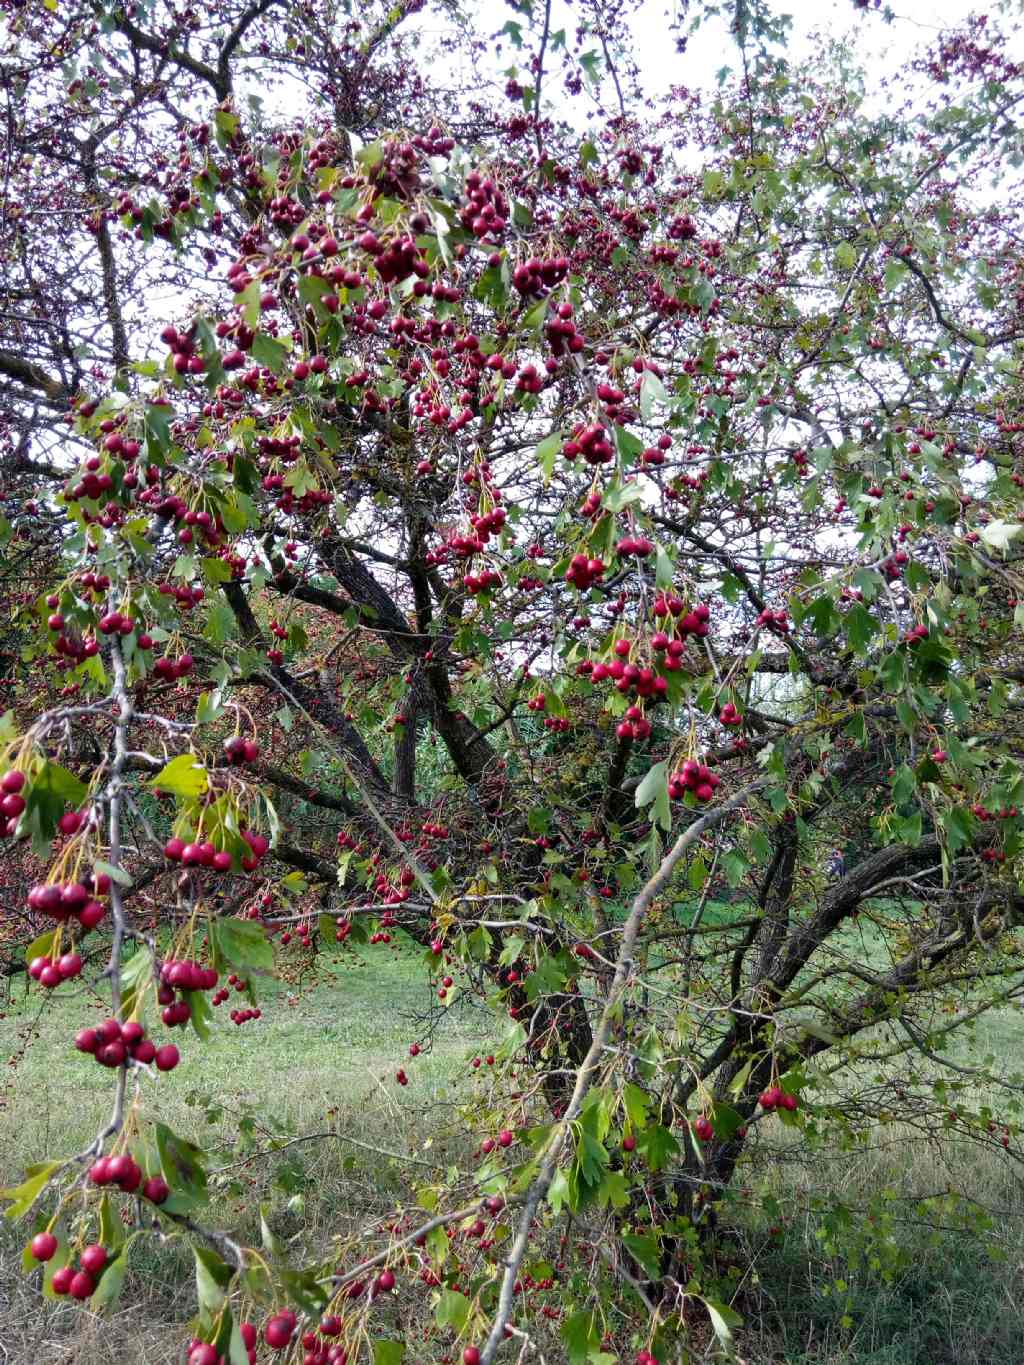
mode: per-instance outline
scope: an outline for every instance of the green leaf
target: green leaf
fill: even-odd
[[[210,1034],[210,1027],[214,1018],[211,1006],[205,993],[201,991],[183,992],[183,997],[190,1006],[190,1021],[194,1031],[202,1041],[208,1041]]]
[[[45,1188],[54,1172],[59,1169],[61,1163],[57,1161],[48,1161],[27,1167],[26,1179],[19,1185],[0,1189],[0,1198],[11,1202],[11,1207],[5,1211],[5,1216],[12,1221],[21,1217],[29,1211],[36,1199]]]
[[[638,809],[654,803],[654,820],[662,829],[667,830],[671,827],[671,811],[668,791],[667,770],[667,761],[663,760],[652,767],[638,786],[635,795],[635,804]]]
[[[206,623],[203,633],[204,637],[214,645],[219,646],[237,633],[237,622],[233,611],[226,603],[215,601],[208,608]]]
[[[104,1193],[100,1205],[100,1241],[109,1250],[117,1250],[124,1244],[125,1238],[124,1229],[118,1210],[113,1206],[109,1195]]]
[[[221,1257],[210,1248],[194,1246],[197,1290],[200,1306],[212,1314],[216,1314],[226,1301],[226,1290],[233,1276],[233,1271]]]
[[[653,803],[663,786],[667,789],[667,760],[662,760],[651,767],[636,789],[635,796],[635,804],[638,809]]]
[[[835,255],[836,264],[839,268],[845,270],[850,270],[855,266],[857,259],[857,252],[851,243],[841,241],[836,248]]]
[[[656,586],[660,588],[666,588],[671,586],[674,578],[674,563],[665,548],[659,544],[656,549]]]
[[[254,361],[259,365],[267,368],[276,373],[281,373],[288,355],[288,349],[284,344],[262,333],[258,333],[254,338],[251,348],[251,353]]]
[[[451,1326],[458,1335],[462,1334],[468,1323],[472,1305],[470,1300],[460,1292],[449,1289],[442,1289],[435,1311],[435,1320],[439,1327]]]
[[[630,1122],[637,1129],[642,1128],[646,1123],[648,1107],[650,1102],[648,1095],[633,1083],[626,1083],[623,1092],[623,1103]]]
[[[955,854],[962,848],[970,845],[974,835],[972,815],[964,809],[954,808],[943,813],[942,821],[951,853]]]
[[[94,870],[99,873],[104,873],[120,886],[127,888],[132,886],[132,879],[129,873],[123,868],[112,864],[102,859],[97,859],[94,863]]]
[[[236,306],[250,328],[254,329],[259,325],[261,310],[261,286],[259,280],[252,280],[236,298]]]
[[[205,1155],[200,1148],[176,1135],[162,1123],[156,1123],[155,1132],[162,1174],[175,1192],[182,1192],[195,1197],[205,1197],[206,1174],[202,1164]]]
[[[536,456],[543,472],[545,485],[549,484],[554,471],[556,459],[562,448],[562,438],[560,433],[554,432],[542,440],[537,447]]]
[[[656,1280],[661,1277],[660,1254],[660,1248],[658,1240],[651,1234],[644,1235],[623,1235],[622,1240],[624,1245],[649,1278]]]
[[[321,276],[313,274],[308,274],[300,277],[298,283],[298,293],[301,301],[312,308],[321,322],[328,321],[332,315],[323,305],[322,301],[324,297],[332,292],[333,286],[328,280]]]
[[[846,633],[850,647],[857,652],[863,652],[879,628],[877,620],[861,603],[855,602],[845,614]]]
[[[724,1349],[731,1350],[733,1338],[731,1328],[742,1325],[742,1318],[732,1309],[715,1301],[706,1298],[702,1300],[708,1312],[711,1323],[717,1339]]]
[[[574,1208],[571,1189],[564,1169],[558,1167],[549,1186],[546,1198],[556,1217],[560,1215],[563,1207],[568,1204],[570,1208]]]
[[[154,978],[154,964],[153,955],[149,947],[139,946],[133,954],[122,963],[121,974],[122,1002],[123,1017],[127,1019],[138,1013],[138,999],[147,983]]]
[[[281,1251],[279,1244],[268,1222],[269,1204],[260,1204],[260,1217],[261,1235],[263,1247],[273,1256],[279,1255]]]
[[[560,1335],[567,1348],[570,1365],[582,1365],[587,1359],[589,1353],[601,1345],[595,1310],[579,1310],[564,1320]]]
[[[1008,550],[1011,541],[1019,535],[1024,528],[1024,523],[1008,523],[999,519],[991,521],[980,530],[980,537],[987,545],[1004,553]]]
[[[304,1271],[285,1270],[279,1271],[279,1278],[289,1297],[304,1311],[312,1316],[318,1316],[328,1299],[328,1292],[312,1270]]]
[[[374,1365],[402,1365],[405,1355],[406,1348],[404,1343],[392,1340],[381,1339],[374,1342]]]
[[[538,333],[543,325],[548,309],[548,298],[543,298],[527,311],[522,318],[521,330],[534,333]]]
[[[196,724],[201,725],[214,723],[223,716],[225,708],[222,703],[219,689],[203,691],[200,695],[196,709]]]
[[[642,377],[640,389],[640,406],[641,414],[645,422],[650,421],[655,405],[662,405],[668,402],[668,396],[662,381],[651,369],[645,369]]]
[[[91,1310],[95,1312],[116,1301],[122,1289],[128,1262],[128,1243],[117,1256],[109,1260],[104,1269],[93,1293],[88,1302]],[[111,1243],[106,1242],[108,1249]]]
[[[655,1123],[637,1135],[637,1151],[645,1158],[650,1169],[655,1172],[664,1168],[670,1159],[678,1155],[680,1150],[677,1140],[669,1130]]]
[[[49,957],[56,934],[56,930],[50,930],[40,935],[27,946],[24,952],[25,963],[31,963],[35,957]]]
[[[631,1186],[622,1170],[607,1170],[597,1192],[597,1205],[601,1208],[612,1207],[616,1209],[622,1209],[628,1205],[630,1197],[629,1193]]]
[[[47,761],[31,781],[26,797],[26,808],[21,818],[33,834],[34,851],[44,853],[57,828],[57,822],[68,807],[79,809],[87,796],[88,788],[73,774],[55,762]]]
[[[208,780],[206,770],[191,753],[185,753],[174,758],[147,784],[153,788],[167,791],[184,799],[191,799],[201,795],[208,789]]]
[[[719,1102],[714,1105],[709,1117],[716,1136],[724,1141],[730,1140],[743,1123],[743,1118],[741,1114],[729,1105]]]
[[[204,557],[201,562],[201,569],[203,576],[207,583],[214,586],[231,580],[233,576],[233,569],[225,560],[214,557]]]
[[[214,966],[221,960],[247,971],[271,972],[273,968],[273,949],[266,937],[263,927],[252,921],[226,918],[211,921],[209,925],[209,937],[215,956]]]

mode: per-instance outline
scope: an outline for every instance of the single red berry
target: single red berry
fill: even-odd
[[[51,1232],[43,1232],[34,1237],[30,1245],[31,1254],[34,1259],[41,1262],[46,1262],[52,1259],[58,1248],[57,1238]]]

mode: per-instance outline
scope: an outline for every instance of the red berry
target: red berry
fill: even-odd
[[[280,1350],[288,1345],[292,1336],[294,1325],[292,1318],[280,1315],[269,1319],[264,1329],[264,1338],[268,1346],[275,1350]]]
[[[56,1295],[66,1295],[69,1291],[75,1272],[73,1266],[66,1265],[57,1269],[54,1273],[51,1284],[53,1291]]]
[[[31,1254],[34,1259],[41,1262],[47,1262],[53,1257],[57,1250],[58,1246],[57,1238],[50,1232],[42,1232],[34,1237],[30,1245]]]
[[[161,1071],[171,1071],[177,1066],[180,1060],[180,1053],[175,1044],[165,1044],[156,1050],[154,1059],[157,1069]]]
[[[95,1290],[95,1282],[91,1275],[84,1271],[80,1271],[72,1276],[69,1287],[69,1292],[73,1298],[83,1301],[91,1297]]]
[[[142,1186],[142,1196],[154,1204],[162,1204],[170,1197],[170,1188],[166,1181],[161,1176],[152,1176]]]
[[[93,1244],[85,1248],[81,1254],[80,1260],[82,1268],[91,1275],[97,1275],[102,1271],[107,1262],[107,1251],[101,1244]]]

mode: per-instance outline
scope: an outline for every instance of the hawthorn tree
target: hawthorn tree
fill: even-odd
[[[4,303],[5,537],[14,597],[0,781],[6,847],[29,846],[37,868],[7,926],[41,992],[82,976],[111,1009],[67,1044],[111,1072],[112,1118],[81,1153],[42,1154],[9,1203],[29,1224],[26,1269],[44,1265],[44,1292],[102,1306],[116,1297],[134,1245],[157,1232],[194,1242],[199,1293],[189,1365],[295,1358],[317,1365],[403,1359],[386,1304],[415,1277],[446,1360],[527,1359],[542,1315],[523,1286],[529,1249],[559,1238],[561,1321],[569,1360],[680,1360],[701,1304],[725,1353],[735,1321],[713,1261],[737,1175],[780,1122],[811,1146],[847,1141],[889,1121],[1017,1150],[1016,1101],[994,1118],[949,1083],[1008,1079],[947,1055],[960,1030],[1022,994],[1020,701],[1021,209],[1014,127],[1024,82],[994,24],[972,19],[918,56],[881,103],[847,51],[791,67],[779,18],[753,2],[730,10],[740,75],[709,91],[644,95],[624,48],[625,7],[583,3],[566,31],[548,5],[521,0],[499,37],[511,61],[500,98],[433,85],[434,61],[416,65],[418,3],[332,19],[330,7],[217,4],[209,15],[96,5],[12,8]],[[160,1122],[160,1071],[195,1068],[230,979],[248,987],[247,1022],[276,956],[390,941],[395,933],[423,944],[425,984],[440,1015],[467,992],[494,1010],[494,1044],[465,1104],[473,1138],[448,1182],[420,1185],[392,1215],[302,1268],[235,1243],[206,1206],[204,1156]],[[472,69],[481,43],[449,12],[444,47]],[[296,98],[294,71],[308,84],[302,118],[273,112]]]

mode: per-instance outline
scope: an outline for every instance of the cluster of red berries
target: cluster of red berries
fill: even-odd
[[[759,1096],[759,1103],[765,1111],[770,1112],[780,1108],[792,1112],[798,1108],[798,1099],[796,1095],[784,1091],[778,1086],[772,1086],[765,1089]]]
[[[63,884],[55,883],[35,884],[28,892],[27,903],[30,909],[47,915],[63,923],[75,917],[85,931],[96,927],[105,916],[105,908],[97,898],[108,895],[110,890],[110,877],[106,874],[96,874],[86,883],[76,882]]]
[[[69,661],[69,667],[76,666],[88,658],[95,657],[99,651],[98,641],[92,636],[81,637],[62,632],[53,643],[54,653]],[[58,615],[49,617],[50,629],[60,629],[51,623],[60,620],[63,624],[63,618]]]
[[[646,448],[641,452],[640,463],[643,467],[660,466],[665,463],[666,451],[671,448],[672,438],[666,434],[660,437],[656,446]]]
[[[160,338],[169,348],[172,354],[172,365],[177,374],[190,374],[197,375],[205,372],[206,366],[203,357],[196,353],[194,336],[180,333],[173,325],[166,325],[160,333]]]
[[[682,799],[688,791],[692,792],[699,802],[705,803],[711,800],[717,787],[721,785],[722,779],[707,766],[694,759],[687,759],[679,771],[671,775],[668,781],[668,792],[671,799]]]
[[[30,963],[28,969],[28,975],[48,989],[53,989],[64,981],[75,978],[82,972],[83,960],[78,952],[67,952],[55,960],[44,956],[35,957]]]
[[[651,723],[644,714],[642,708],[634,704],[627,708],[623,719],[616,727],[616,736],[621,740],[629,740],[644,739],[650,736],[652,729]]]
[[[549,318],[545,324],[545,335],[554,357],[558,357],[567,352],[577,354],[583,351],[586,345],[586,338],[577,328],[573,320],[573,307],[569,302],[562,302],[555,310],[555,316]]]
[[[617,555],[622,558],[629,557],[645,558],[654,552],[655,548],[654,543],[644,536],[635,536],[631,535],[623,537],[616,543],[615,550]]]
[[[788,634],[790,627],[787,611],[783,610],[774,611],[765,607],[759,614],[756,620],[757,627],[762,627],[780,634]]]
[[[224,1357],[219,1354],[214,1346],[194,1337],[189,1344],[186,1365],[228,1365]],[[256,1365],[258,1338],[257,1330],[252,1323],[244,1321],[239,1324],[239,1332],[247,1353],[249,1365]]]
[[[233,736],[224,742],[224,752],[229,764],[236,765],[255,762],[260,757],[260,746],[256,741],[238,736]]]
[[[197,843],[193,841],[186,842],[176,835],[164,844],[164,856],[172,862],[181,862],[184,866],[192,868],[211,868],[224,873],[232,868],[232,855],[226,850],[217,850],[210,840]],[[241,859],[242,868],[248,872],[255,870],[270,848],[269,841],[262,835],[244,830],[241,836],[249,846],[251,853]]]
[[[928,627],[922,624],[918,624],[912,628],[905,634],[904,639],[908,645],[913,646],[917,644],[922,640],[928,637],[929,632]]]
[[[508,215],[508,203],[491,178],[481,176],[480,172],[473,170],[467,175],[465,185],[466,205],[458,214],[463,227],[480,239],[488,237],[499,239],[505,228]]]
[[[0,833],[13,836],[20,818],[26,807],[26,799],[22,794],[26,780],[25,773],[12,768],[0,780]]]
[[[126,1065],[129,1060],[139,1064],[154,1063],[159,1071],[172,1071],[180,1062],[180,1054],[175,1044],[166,1044],[158,1048],[145,1035],[145,1028],[134,1019],[122,1023],[109,1017],[99,1027],[83,1029],[75,1037],[75,1048],[82,1053],[93,1055],[100,1065],[110,1068]]]
[[[274,1350],[280,1350],[289,1345],[296,1330],[297,1322],[295,1313],[290,1310],[285,1310],[270,1317],[264,1327],[263,1335],[266,1344]]]
[[[485,569],[479,574],[467,574],[463,576],[462,583],[468,592],[474,595],[489,591],[493,588],[499,586],[501,582],[500,574],[490,569]]]
[[[512,273],[512,283],[517,292],[526,297],[543,297],[553,287],[562,281],[568,273],[571,264],[567,257],[559,256],[542,259],[533,257],[515,267]]]
[[[511,1130],[505,1129],[499,1132],[496,1138],[488,1137],[481,1142],[480,1149],[483,1154],[488,1155],[493,1152],[496,1146],[503,1149],[509,1148],[514,1143],[514,1135]]]
[[[235,1009],[230,1012],[229,1017],[236,1026],[240,1026],[251,1021],[261,1018],[261,1010],[257,1007],[253,1007],[242,1010]]]
[[[51,1285],[54,1294],[62,1296],[69,1295],[79,1301],[83,1301],[91,1297],[96,1290],[97,1282],[108,1262],[107,1249],[100,1244],[94,1244],[84,1248],[80,1255],[78,1270],[71,1264],[59,1268],[53,1275]]]
[[[98,1158],[91,1167],[88,1174],[89,1183],[100,1189],[115,1185],[125,1193],[133,1194],[137,1191],[150,1202],[160,1206],[170,1197],[171,1189],[164,1177],[156,1174],[143,1181],[143,1170],[128,1153]]]
[[[689,611],[685,611],[685,605],[681,599],[671,593],[668,597],[660,594],[653,604],[653,613],[656,618],[663,619],[670,616],[676,619],[676,634],[683,639],[690,635],[703,639],[709,634],[710,608],[705,604],[698,604]]]
[[[179,961],[167,959],[161,969],[157,998],[159,1004],[163,1006],[161,1018],[166,1027],[182,1026],[188,1023],[192,1013],[190,1003],[185,997],[186,992],[214,990],[219,977],[215,970],[187,960]],[[180,998],[176,998],[176,991],[181,992]]]
[[[743,717],[736,707],[734,703],[730,701],[724,705],[719,714],[719,719],[721,724],[732,727],[742,725],[743,721]]]
[[[248,983],[233,973],[228,977],[226,985],[221,987],[211,998],[211,1004],[216,1007],[227,1001],[230,997],[232,986],[239,994],[247,989]],[[257,1008],[245,1010],[232,1010],[229,1016],[236,1024],[246,1022],[250,1019],[261,1017],[261,1011]]]
[[[421,826],[421,832],[431,838],[438,839],[446,839],[450,837],[451,832],[449,827],[432,823],[426,823]]]
[[[568,569],[565,574],[565,580],[575,586],[581,593],[589,590],[591,586],[603,576],[606,570],[604,562],[598,558],[588,558],[585,554],[580,553],[573,555]]]
[[[190,587],[186,585],[175,585],[168,582],[161,582],[158,587],[159,594],[163,596],[174,596],[179,609],[190,610],[199,604],[206,597],[203,587]]]
[[[565,458],[571,461],[581,455],[586,462],[595,466],[610,463],[614,458],[614,449],[609,439],[606,428],[600,424],[585,425],[581,424],[574,429],[573,438],[564,444],[562,452]]]
[[[207,867],[224,872],[231,870],[233,860],[229,851],[216,849],[211,841],[187,842],[176,836],[172,836],[164,845],[164,856],[172,862],[180,862],[187,867]]]
[[[194,657],[188,653],[184,653],[176,659],[166,656],[159,658],[154,662],[153,669],[157,676],[167,681],[173,681],[187,676],[192,670],[194,666]]]

